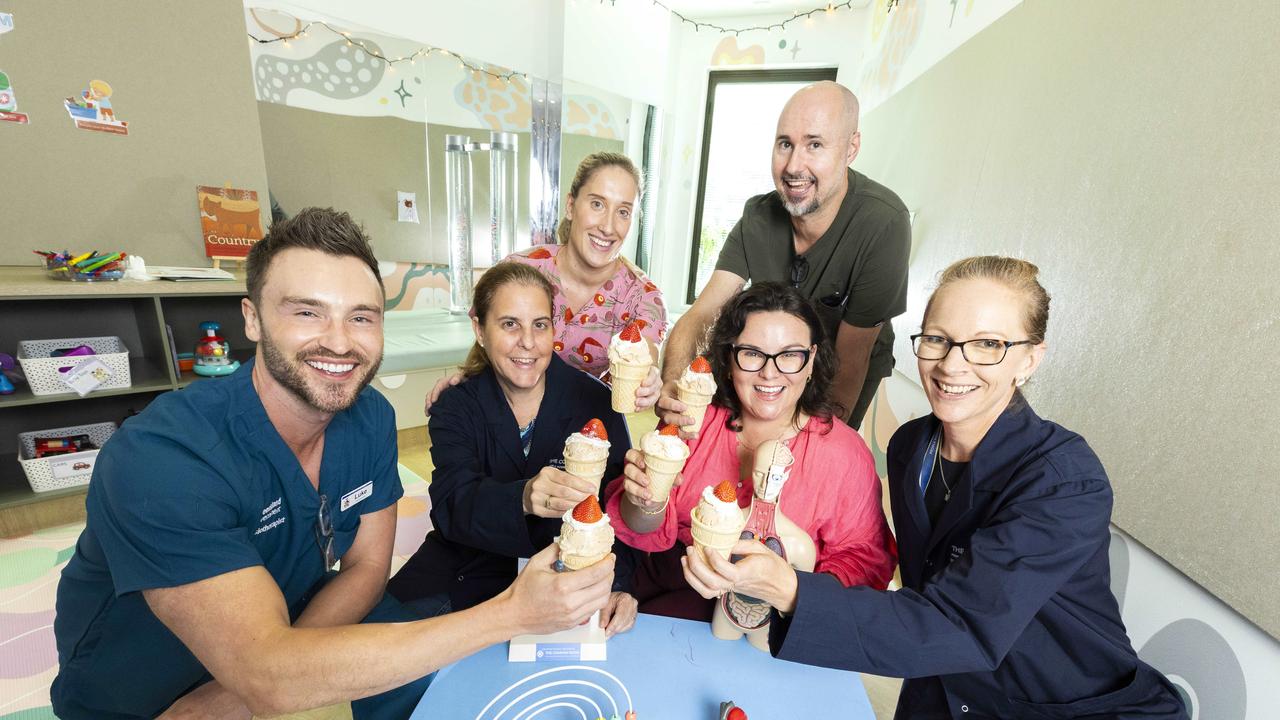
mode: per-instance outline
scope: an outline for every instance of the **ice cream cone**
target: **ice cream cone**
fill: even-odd
[[[649,488],[651,495],[651,500],[655,502],[662,502],[667,500],[677,474],[682,470],[688,455],[687,448],[684,457],[676,459],[659,456],[646,452],[644,456],[646,468],[645,473],[649,480]]]
[[[682,425],[681,429],[687,432],[696,432],[700,430],[706,408],[710,404],[712,395],[694,392],[677,386],[677,399],[686,405],[686,410],[683,414],[691,418],[693,422],[687,425]]]
[[[597,460],[580,460],[567,455],[564,459],[565,463],[565,472],[588,481],[599,483],[605,472],[608,457]]]
[[[610,553],[606,552],[600,554],[587,556],[565,553],[561,553],[560,559],[567,570],[577,570],[585,568],[594,564],[605,558]]]
[[[637,365],[613,362],[609,365],[612,379],[612,387],[611,406],[614,411],[622,413],[631,413],[636,411],[635,398],[636,392],[647,376],[652,364]]]
[[[715,552],[727,560],[730,555],[730,551],[740,538],[745,521],[732,528],[716,528],[702,522],[695,511],[691,516],[692,525],[691,530],[694,541],[694,546],[699,549],[705,554],[709,551]]]

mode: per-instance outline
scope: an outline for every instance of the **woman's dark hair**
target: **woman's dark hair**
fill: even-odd
[[[549,314],[553,312],[555,291],[552,285],[540,271],[533,267],[514,261],[505,261],[493,266],[483,274],[475,286],[473,294],[473,312],[476,319],[483,326],[490,312],[494,298],[500,289],[509,284],[518,284],[541,289],[547,295]],[[461,369],[462,373],[467,377],[478,375],[490,366],[490,361],[484,348],[477,341],[472,347]]]
[[[740,293],[725,306],[709,332],[707,354],[717,386],[712,402],[730,411],[725,426],[734,431],[741,430],[741,404],[732,383],[731,374],[734,366],[733,347],[751,315],[766,312],[782,312],[798,318],[809,327],[811,344],[817,347],[811,360],[813,367],[810,381],[806,385],[797,403],[796,415],[802,412],[820,419],[830,426],[836,407],[828,397],[836,369],[835,351],[810,301],[789,285],[777,282],[761,282]]]

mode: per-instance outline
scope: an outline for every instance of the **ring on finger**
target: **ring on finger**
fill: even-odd
[[[551,498],[552,497],[548,496],[545,501],[544,505],[545,505],[546,509],[551,509]]]

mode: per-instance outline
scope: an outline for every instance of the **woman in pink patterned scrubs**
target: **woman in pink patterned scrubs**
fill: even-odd
[[[587,156],[579,165],[565,201],[565,215],[557,229],[557,245],[539,245],[513,253],[504,260],[524,263],[538,268],[554,286],[554,350],[567,364],[600,378],[608,372],[607,351],[611,337],[633,321],[639,321],[642,335],[650,342],[656,365],[637,393],[637,409],[646,409],[655,403],[660,386],[656,367],[657,349],[668,329],[666,307],[660,290],[640,269],[620,254],[638,207],[641,176],[630,159],[620,153],[598,152]],[[428,399],[426,410],[447,384],[456,384],[460,376],[440,381]]]

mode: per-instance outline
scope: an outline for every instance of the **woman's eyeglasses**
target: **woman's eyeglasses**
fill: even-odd
[[[941,336],[922,334],[911,335],[913,351],[918,358],[926,360],[942,360],[949,354],[952,348],[959,347],[965,360],[975,365],[997,365],[1005,359],[1009,348],[1020,345],[1033,344],[1031,340],[1011,341],[983,338],[957,342]]]
[[[801,371],[808,363],[811,356],[811,350],[807,349],[797,350],[789,350],[774,354],[769,354],[751,346],[732,346],[732,350],[735,363],[743,372],[758,372],[764,369],[767,363],[772,360],[777,370],[784,374],[793,374]]]

